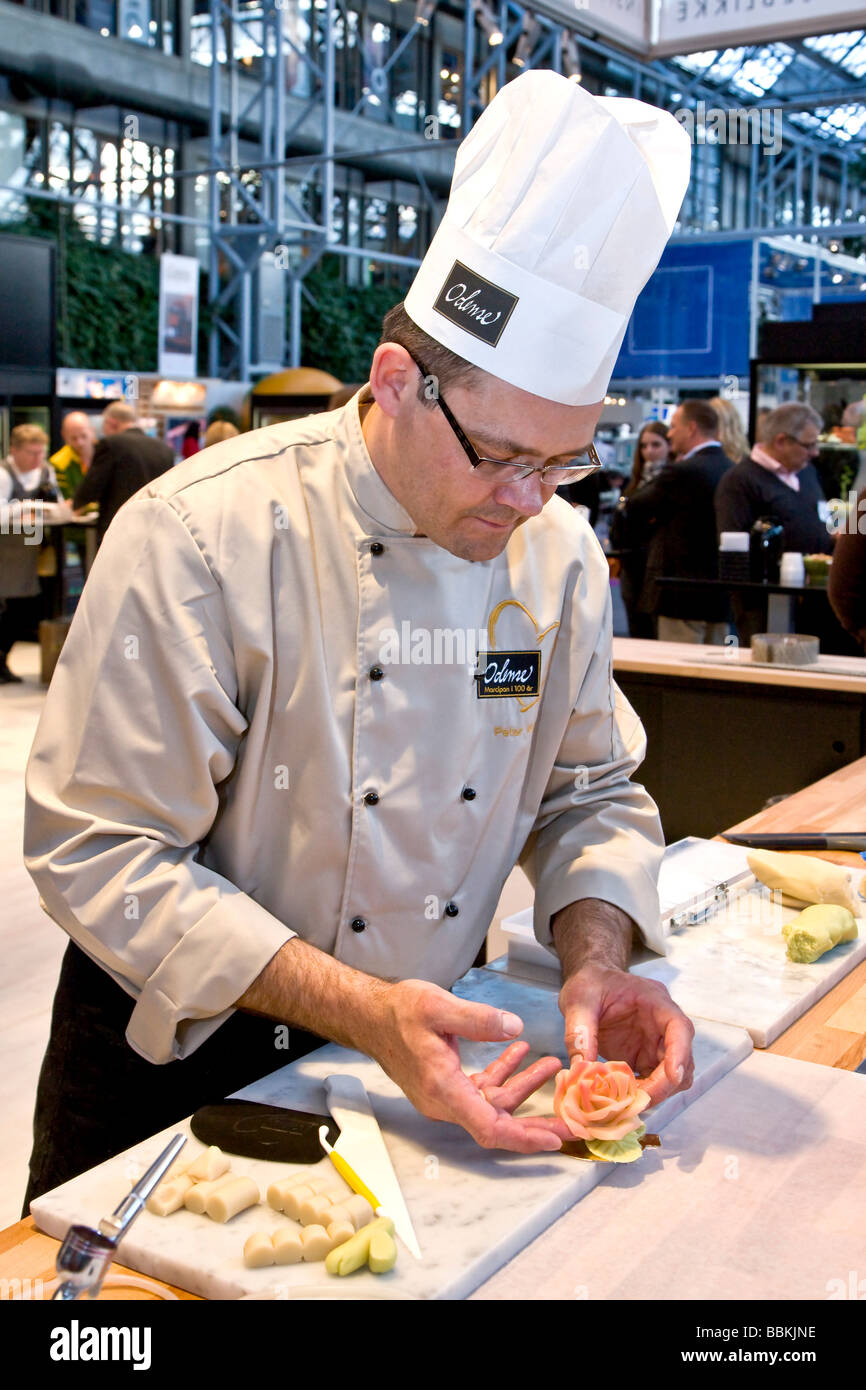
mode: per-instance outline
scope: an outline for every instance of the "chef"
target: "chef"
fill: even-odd
[[[631,778],[646,749],[641,724],[611,679],[611,603],[606,562],[592,530],[553,492],[598,466],[591,439],[629,314],[673,226],[688,180],[689,140],[671,116],[633,100],[598,100],[554,72],[528,72],[503,88],[459,148],[448,210],[405,301],[388,315],[366,386],[341,409],[251,433],[209,449],[137,493],[107,531],[50,688],[28,768],[25,857],[47,912],[69,936],[38,1093],[29,1198],[330,1039],[374,1057],[424,1115],[461,1125],[483,1146],[530,1152],[556,1149],[568,1133],[558,1119],[514,1116],[517,1106],[560,1067],[551,1057],[522,1070],[521,1019],[448,993],[481,948],[507,875],[519,861],[535,886],[535,935],[563,963],[564,1052],[629,1060],[656,1101],[692,1083],[691,1027],[662,986],[626,972],[633,936],[661,950],[656,879],[664,842],[654,802]],[[457,1038],[502,1042],[501,1058],[474,1078],[460,1071]]]

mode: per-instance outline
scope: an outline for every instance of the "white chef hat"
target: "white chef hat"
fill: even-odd
[[[657,263],[676,220],[689,179],[690,140],[672,114],[633,99],[593,97],[574,81],[551,71],[529,71],[503,87],[458,148],[447,210],[405,300],[405,309],[415,324],[444,346],[493,375],[540,397],[570,405],[591,404],[604,397],[635,300]]]

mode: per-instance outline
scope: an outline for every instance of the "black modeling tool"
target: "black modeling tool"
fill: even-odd
[[[328,1126],[328,1141],[334,1145],[341,1132],[330,1115],[306,1112],[238,1099],[230,1099],[222,1102],[201,1107],[192,1117],[190,1127],[194,1136],[206,1145],[217,1145],[225,1152],[246,1157],[298,1164],[315,1164],[322,1160],[323,1150],[319,1138],[319,1126]]]

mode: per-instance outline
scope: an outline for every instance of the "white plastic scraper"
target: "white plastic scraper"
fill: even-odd
[[[411,1254],[420,1261],[422,1255],[400,1187],[363,1083],[350,1074],[335,1074],[325,1078],[325,1089],[329,1111],[340,1128],[340,1136],[333,1148],[377,1199],[379,1213],[388,1216],[394,1223],[395,1231]]]

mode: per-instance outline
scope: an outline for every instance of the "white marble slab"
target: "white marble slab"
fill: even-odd
[[[482,1150],[460,1128],[424,1119],[370,1058],[330,1045],[237,1093],[245,1097],[301,1109],[324,1110],[324,1078],[332,1071],[349,1072],[363,1079],[378,1119],[424,1255],[420,1264],[401,1248],[396,1269],[384,1277],[361,1271],[346,1280],[329,1279],[321,1264],[247,1271],[242,1262],[243,1241],[256,1228],[274,1229],[281,1219],[265,1205],[246,1211],[224,1227],[184,1210],[164,1219],[143,1212],[123,1244],[119,1259],[133,1268],[211,1298],[229,1299],[252,1295],[286,1298],[334,1297],[420,1299],[465,1297],[609,1174],[609,1167],[550,1154],[527,1156]],[[117,1204],[139,1172],[154,1158],[174,1131],[169,1129],[35,1201],[31,1209],[39,1227],[59,1239],[72,1221],[95,1222]],[[472,971],[457,985],[457,993],[519,1013],[534,1053],[562,1054],[562,1022],[552,990],[484,971]],[[752,1050],[745,1032],[710,1023],[699,1025],[695,1043],[696,1079],[694,1087],[653,1112],[652,1129],[661,1129]],[[254,1177],[263,1193],[271,1181],[286,1174],[287,1166],[234,1157],[233,1170]],[[501,1049],[494,1044],[467,1044],[461,1055],[468,1070],[479,1070]],[[552,1083],[532,1098],[525,1109],[551,1113]],[[175,1128],[189,1133],[187,1122]]]
[[[757,883],[702,924],[679,928],[668,936],[665,958],[643,951],[634,953],[631,972],[664,982],[677,1004],[692,1019],[703,1018],[747,1029],[756,1047],[765,1048],[866,957],[866,918],[858,919],[860,939],[840,945],[809,966],[788,962],[781,927],[802,910],[773,904],[767,889]],[[524,961],[509,945],[509,956],[487,968],[541,983],[554,981],[558,989],[559,963],[537,964],[545,958],[539,953]]]
[[[860,939],[838,946],[810,965],[788,962],[781,926],[798,914],[799,909],[779,907],[770,902],[767,891],[755,886],[708,922],[684,929],[668,938],[668,955],[634,966],[634,973],[663,981],[679,1006],[692,1018],[705,1018],[746,1028],[756,1047],[765,1048],[866,957],[866,919],[858,919]]]
[[[662,1149],[644,1155],[639,1176],[624,1167],[609,1175],[588,1200],[572,1210],[473,1294],[473,1299],[542,1300],[801,1300],[802,1315],[774,1318],[777,1323],[807,1324],[809,1305],[866,1296],[866,1076],[756,1051],[667,1127]],[[769,1319],[758,1311],[747,1320],[762,1327]],[[712,1324],[712,1316],[695,1316],[696,1323]],[[803,1349],[786,1341],[779,1349]]]

